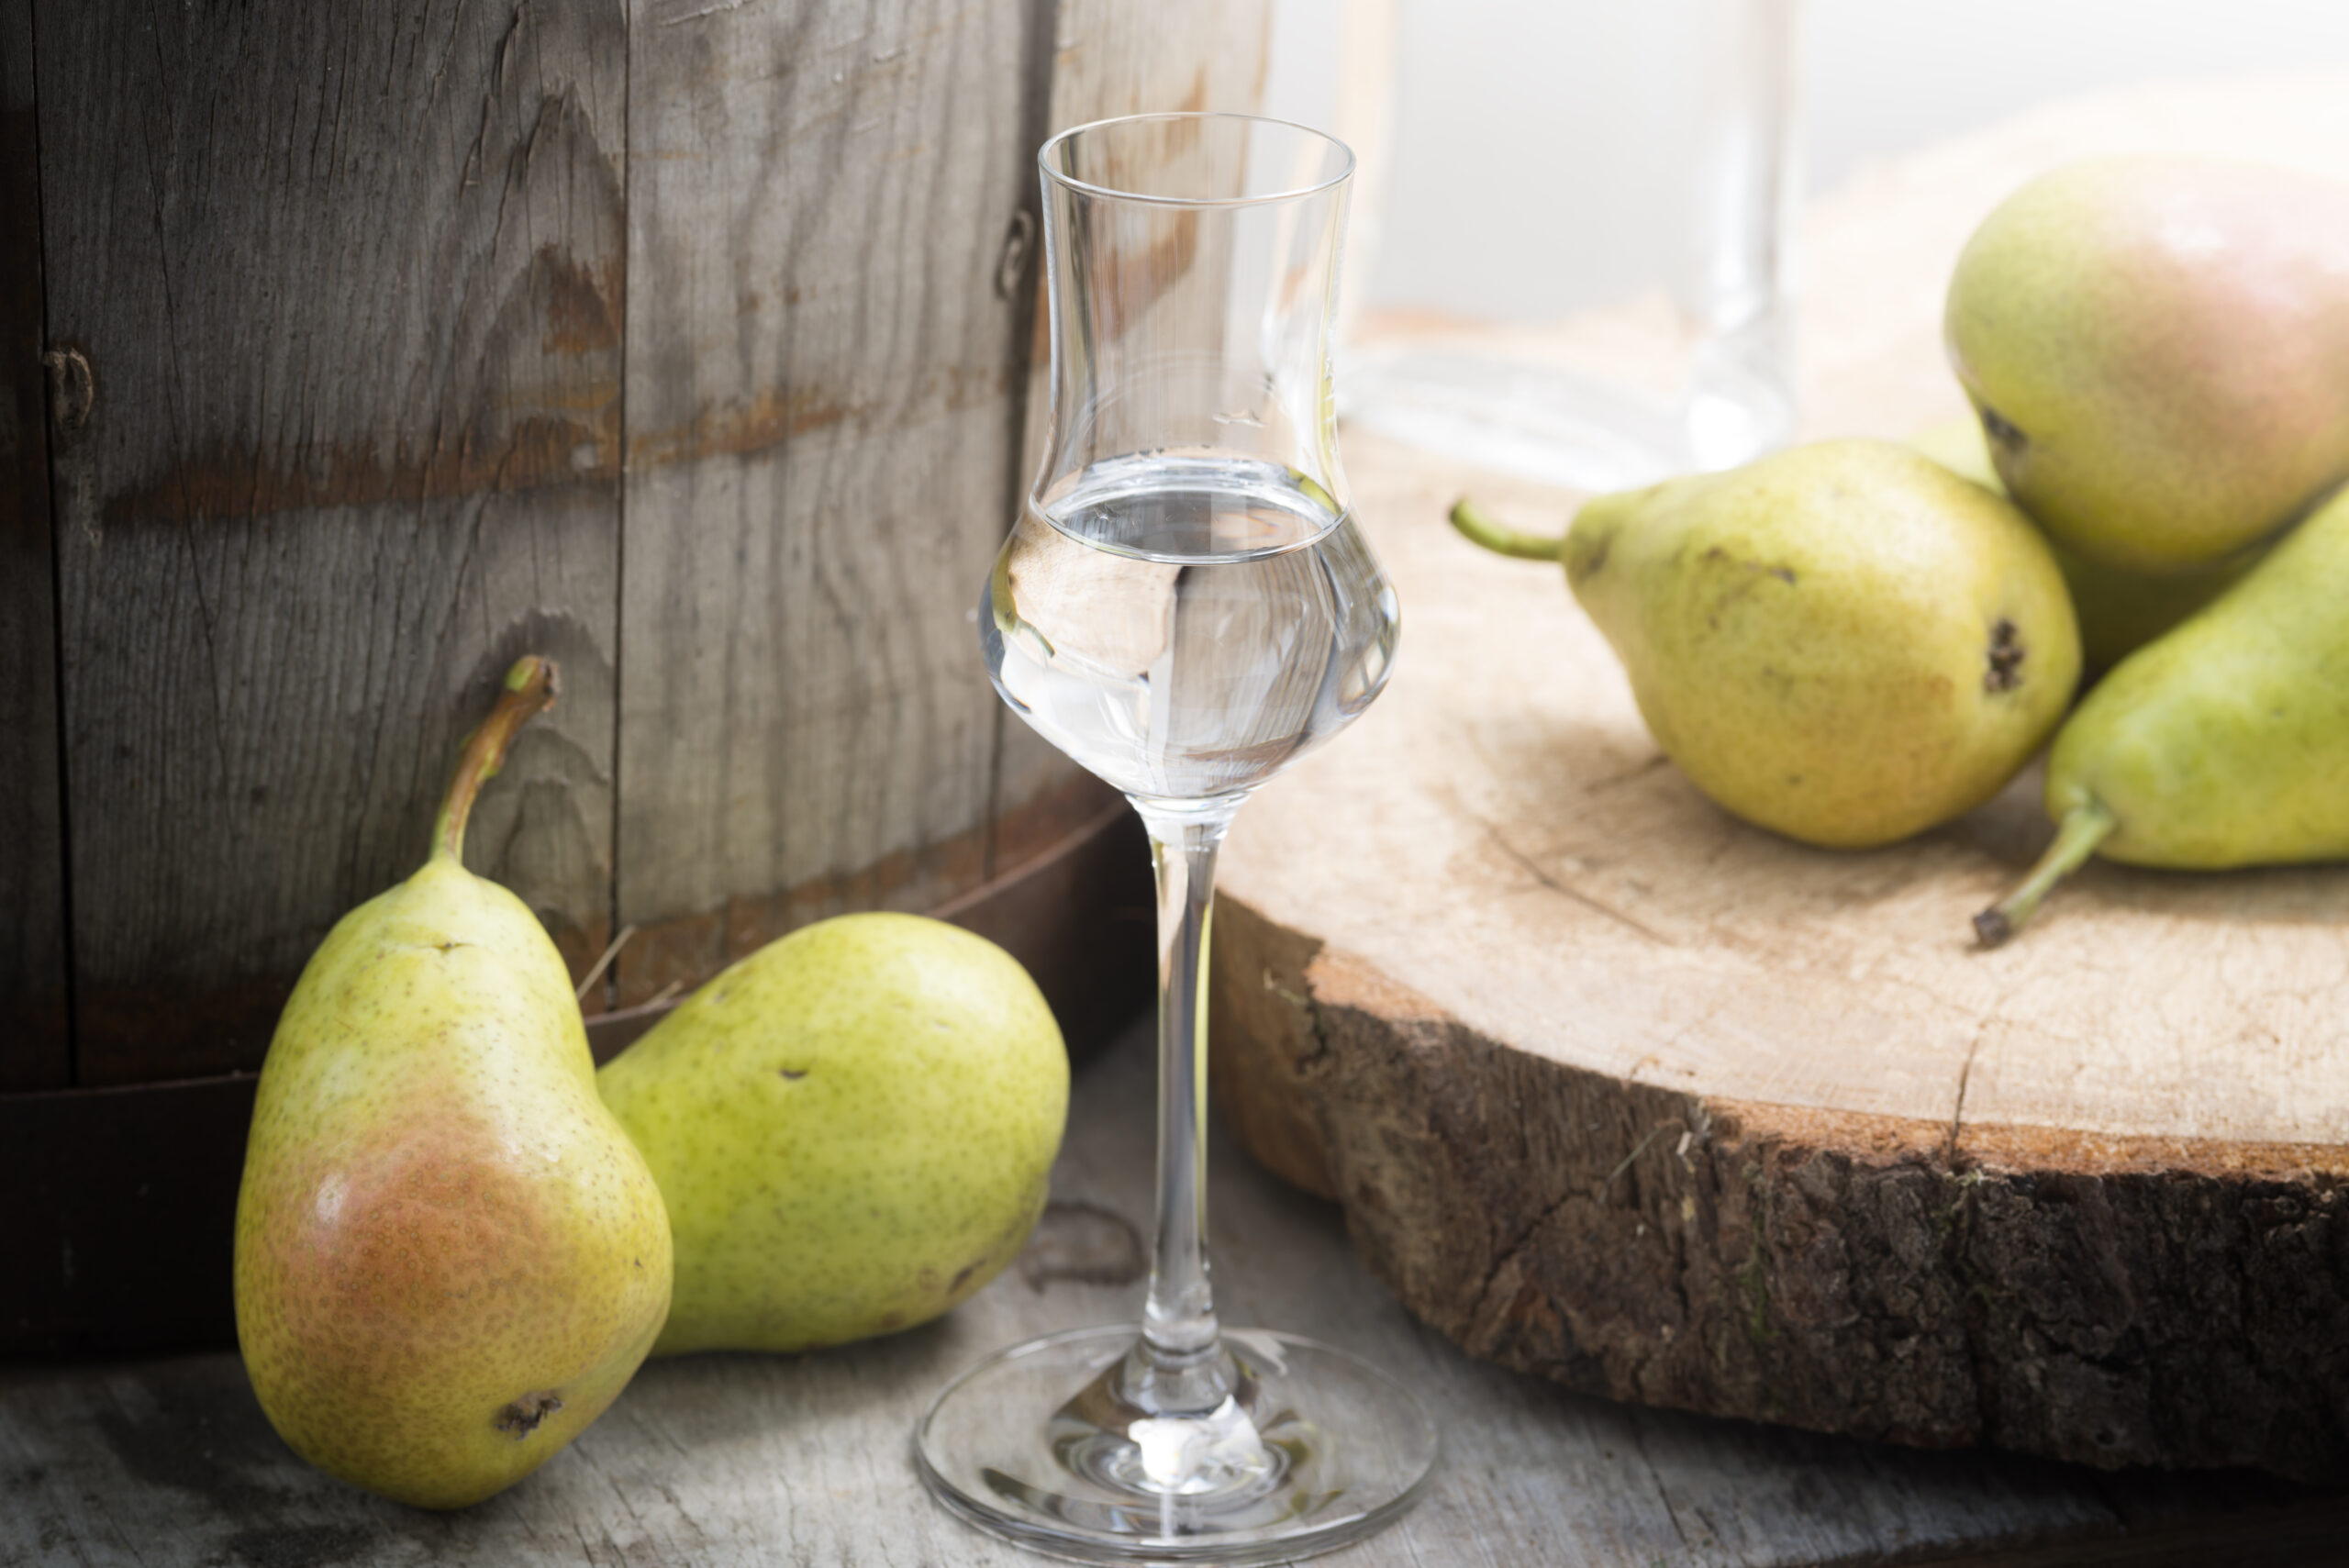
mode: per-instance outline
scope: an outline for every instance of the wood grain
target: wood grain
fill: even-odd
[[[82,1081],[99,1084],[254,1065],[291,979],[335,917],[418,864],[451,759],[507,662],[528,648],[561,661],[564,699],[526,735],[478,812],[467,860],[514,885],[584,965],[607,928],[624,226],[624,7],[616,0],[576,6],[410,0],[333,11],[284,0],[224,8],[37,0],[43,190],[51,344],[87,360],[95,392],[85,420],[54,444]]]
[[[372,1499],[303,1466],[269,1430],[233,1355],[0,1369],[0,1565],[9,1568],[374,1563],[851,1568],[914,1563],[1011,1568],[1035,1561],[954,1522],[925,1497],[909,1461],[907,1433],[938,1386],[977,1357],[1030,1334],[1128,1317],[1139,1307],[1141,1226],[1151,1211],[1151,1051],[1146,1022],[1078,1074],[1051,1210],[1020,1262],[946,1320],[905,1335],[802,1357],[710,1354],[651,1362],[595,1428],[522,1485],[473,1510],[433,1516]],[[1219,1304],[1227,1320],[1307,1329],[1389,1366],[1432,1406],[1447,1451],[1429,1496],[1390,1532],[1321,1560],[1338,1568],[1472,1568],[1572,1562],[1592,1568],[1774,1568],[1951,1562],[2180,1563],[2176,1542],[2244,1568],[2313,1562],[2349,1526],[2343,1505],[2259,1476],[2106,1475],[1985,1452],[1927,1453],[1611,1404],[1474,1362],[1414,1323],[1350,1255],[1334,1210],[1273,1183],[1219,1137],[1210,1144]]]
[[[1279,1167],[1341,1197],[1365,1254],[1418,1313],[1474,1352],[1618,1396],[1929,1444],[1987,1442],[2098,1463],[2261,1464],[2309,1477],[2349,1475],[2349,873],[2307,868],[2198,878],[2097,865],[2059,893],[2023,940],[1977,952],[1966,919],[2025,867],[2048,834],[2031,774],[1970,817],[1882,852],[1820,852],[1747,827],[1709,806],[1654,749],[1614,657],[1551,569],[1495,560],[1451,536],[1442,512],[1472,485],[1523,528],[1562,528],[1575,500],[1349,437],[1360,509],[1403,597],[1406,648],[1390,690],[1352,735],[1266,789],[1239,818],[1224,857],[1215,987],[1221,1085],[1244,1135]],[[1984,211],[2039,166],[2117,144],[2271,147],[2349,174],[2349,122],[2333,78],[2136,95],[2071,106],[1880,170],[1815,208],[1812,433],[1903,434],[1958,405],[1937,349],[1940,289],[1956,249]]]
[[[996,717],[970,617],[1002,530],[1024,353],[1018,308],[995,284],[1006,238],[1025,205],[1029,7],[659,0],[638,14],[633,38],[628,505],[623,625],[619,915],[641,932],[616,965],[624,1003],[700,978],[803,921],[852,907],[927,907],[984,878]]]
[[[71,1081],[72,1062],[65,933],[62,804],[56,702],[55,568],[50,512],[39,216],[30,0],[0,0],[0,211],[10,215],[0,238],[0,1093],[61,1086]]]
[[[39,65],[55,102],[78,106],[47,138],[55,339],[88,370],[92,398],[58,449],[62,628],[84,1077],[105,1084],[252,1065],[299,962],[337,914],[409,870],[450,751],[500,666],[527,642],[564,662],[567,694],[482,801],[470,859],[523,893],[584,970],[620,916],[640,929],[590,1007],[690,984],[792,925],[848,907],[930,907],[1047,850],[1108,797],[1063,759],[1002,746],[1003,717],[973,656],[970,604],[1014,503],[1032,317],[1034,168],[1061,41],[1052,6],[592,6],[384,0],[332,27],[289,3],[249,7],[217,25],[177,11],[53,3]],[[1220,11],[1196,6],[1170,50],[1156,16],[1108,6],[1074,34],[1118,61],[1208,78]]]

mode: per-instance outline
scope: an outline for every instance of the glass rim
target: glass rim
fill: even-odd
[[[1164,111],[1108,117],[1065,128],[1047,139],[1040,147],[1035,160],[1043,177],[1053,185],[1089,196],[1176,208],[1208,209],[1266,206],[1323,195],[1344,184],[1355,172],[1357,159],[1351,146],[1334,136],[1296,121],[1233,111]],[[1049,156],[1060,145],[1085,133],[1111,127],[1172,121],[1236,121],[1297,131],[1341,153],[1343,162],[1334,173],[1319,182],[1260,195],[1229,197],[1188,197],[1129,191],[1076,178],[1053,168]]]

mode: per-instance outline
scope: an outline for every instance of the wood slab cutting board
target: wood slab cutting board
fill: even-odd
[[[1967,923],[2045,844],[2035,772],[1962,821],[1885,851],[1816,851],[1733,820],[1699,796],[1648,739],[1617,662],[1552,568],[1486,556],[1450,533],[1443,512],[1468,487],[1519,528],[1562,529],[1575,500],[1350,437],[1357,506],[1405,603],[1405,644],[1391,688],[1353,730],[1266,789],[1241,814],[1223,858],[1212,965],[1217,1097],[1241,1140],[1275,1171],[1340,1199],[1362,1252],[1416,1313],[1475,1354],[1611,1396],[1928,1445],[1987,1442],[2097,1464],[2260,1465],[2309,1479],[2349,1476],[2349,869],[2184,875],[2092,865],[2006,949],[1978,951]],[[1964,409],[1937,341],[1942,290],[1959,245],[1996,200],[2040,167],[2107,147],[2191,147],[2309,163],[2349,176],[2349,82],[2333,76],[2136,93],[2062,106],[1864,175],[1810,215],[1809,433],[1904,435]]]

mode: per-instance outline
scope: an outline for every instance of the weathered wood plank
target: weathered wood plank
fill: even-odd
[[[622,607],[619,917],[640,931],[616,964],[624,1004],[702,977],[798,923],[848,907],[930,907],[983,880],[995,713],[972,633],[973,606],[1005,520],[1024,351],[1012,299],[996,284],[1005,242],[1022,206],[1028,6],[656,0],[633,16],[626,567]]]
[[[7,215],[0,235],[0,1092],[61,1086],[71,1081],[61,781],[56,705],[54,582],[43,371],[42,286],[30,0],[0,0],[0,212]]]
[[[416,865],[451,758],[506,662],[527,646],[562,662],[564,699],[526,734],[476,816],[469,860],[518,888],[584,966],[607,927],[624,228],[624,9],[619,0],[549,7],[520,0],[398,0],[328,9],[288,0],[190,9],[114,0],[36,0],[51,346],[83,357],[95,389],[85,419],[54,440],[82,1081],[112,1084],[255,1064],[292,976],[335,917]]]
[[[1135,6],[1131,0],[1061,0],[1054,39],[1051,127],[1053,131],[1101,118],[1142,113],[1214,111],[1253,112],[1260,105],[1268,64],[1273,0],[1187,0],[1169,6]]]
[[[302,1466],[270,1432],[232,1355],[50,1368],[0,1366],[0,1568],[469,1563],[700,1568],[867,1568],[911,1562],[1012,1568],[1035,1562],[951,1520],[924,1496],[908,1458],[910,1427],[940,1385],[970,1361],[1024,1336],[1133,1314],[1152,1194],[1150,1036],[1144,1025],[1078,1074],[1052,1210],[1019,1264],[941,1323],[878,1341],[802,1357],[709,1354],[653,1362],[574,1447],[508,1494],[458,1515],[427,1515],[367,1497]],[[1391,1366],[1432,1405],[1448,1447],[1429,1497],[1391,1532],[1323,1560],[1340,1568],[1478,1568],[1571,1562],[1595,1568],[1764,1568],[1959,1559],[2002,1547],[2073,1552],[2038,1562],[2158,1562],[2168,1540],[2225,1541],[2231,1565],[2322,1561],[2280,1554],[2349,1530],[2349,1507],[2254,1477],[2108,1477],[1989,1453],[1925,1453],[1609,1404],[1470,1361],[1411,1321],[1351,1256],[1331,1207],[1281,1187],[1218,1138],[1211,1150],[1219,1304],[1229,1321],[1300,1328]]]

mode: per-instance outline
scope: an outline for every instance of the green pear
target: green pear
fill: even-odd
[[[676,1245],[675,1296],[656,1355],[710,1349],[798,1351],[883,1334],[936,1318],[975,1292],[1018,1254],[1041,1211],[1066,1115],[1069,1071],[1062,1038],[1047,1004],[1019,963],[986,940],[935,919],[873,912],[827,919],[782,938],[723,971],[599,1073],[604,1098],[650,1162],[667,1204]]]
[[[1723,473],[1694,475],[1586,503],[1563,541],[1531,540],[1493,528],[1464,503],[1453,518],[1472,539],[1508,553],[1563,559],[1573,593],[1620,658],[1651,734],[1698,788],[1734,815],[1814,845],[1863,848],[1898,840],[1961,814],[1998,792],[2059,721],[2079,676],[2078,632],[2056,567],[2039,534],[2013,506],[1909,449],[1880,441],[1839,440],[1796,448]]]
[[[611,1402],[649,1351],[668,1307],[672,1257],[665,1213],[647,1166],[597,1097],[583,1022],[563,962],[537,918],[511,892],[465,871],[461,861],[464,826],[479,785],[496,771],[515,731],[552,700],[554,666],[529,657],[515,665],[491,717],[467,741],[421,871],[343,917],[306,964],[284,1009],[260,1077],[236,1217],[234,1278],[239,1339],[251,1383],[270,1422],[303,1458],[347,1482],[420,1507],[462,1507],[508,1487],[561,1450]]]
[[[1990,214],[1963,250],[1946,295],[1945,336],[1950,358],[1989,436],[1997,468],[2016,502],[2053,537],[2090,562],[2158,574],[2208,567],[2280,530],[2349,472],[2349,186],[2299,172],[2213,159],[2136,154],[2065,165],[2022,187]]]
[[[2141,866],[2201,870],[2349,859],[2349,490],[2324,504],[2212,606],[2122,662],[2079,705],[2052,749],[2044,802],[2058,836],[2020,888],[1975,920],[1982,942],[1996,946],[2022,926],[2054,884],[2094,854]]]
[[[2109,670],[2132,651],[2168,631],[2226,591],[2266,551],[2266,543],[2256,543],[2219,562],[2179,574],[2157,575],[2099,564],[2051,539],[2051,550],[2064,576],[2079,626],[2085,667],[2091,672]],[[1967,417],[1933,427],[1911,439],[1910,445],[1965,478],[2005,497],[2008,493],[1995,468],[1980,419]]]

